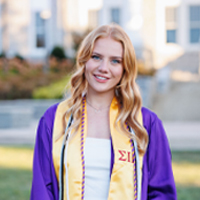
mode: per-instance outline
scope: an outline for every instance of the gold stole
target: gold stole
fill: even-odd
[[[114,153],[114,163],[112,172],[111,176],[109,192],[108,200],[134,199],[134,177],[133,173],[134,173],[133,167],[132,158],[130,139],[122,133],[119,132],[120,129],[114,126],[116,117],[118,112],[118,107],[116,98],[114,98],[111,105],[110,110],[110,128],[113,145]],[[82,169],[80,149],[80,142],[81,126],[80,126],[77,134],[70,141],[68,145],[67,152],[68,183],[67,183],[69,194],[69,200],[80,200],[81,198]],[[63,116],[66,110],[67,110],[66,101],[64,101],[58,106],[55,118],[53,137],[53,158],[57,179],[59,180],[60,155],[63,138],[63,136],[56,141],[55,142],[55,138],[65,130],[62,123]],[[85,128],[84,126],[85,137],[86,139],[87,127],[87,112],[85,112]],[[141,124],[142,120],[142,116],[140,113],[139,121]],[[140,168],[142,165],[142,157],[140,157]],[[66,181],[64,181],[64,192],[66,189]],[[67,200],[66,191],[64,194],[64,199]],[[66,180],[65,175],[65,169],[63,174],[64,180]]]

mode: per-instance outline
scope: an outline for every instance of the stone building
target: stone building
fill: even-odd
[[[136,49],[137,56],[145,61],[147,66],[153,67],[158,69],[168,65],[178,69],[189,70],[193,73],[197,73],[199,69],[200,47],[200,0],[113,0],[61,0],[57,1],[51,0],[22,0],[18,1],[6,0],[0,0],[0,52],[5,52],[8,57],[12,57],[17,53],[28,59],[35,60],[43,59],[51,50],[54,46],[58,45],[64,47],[68,55],[73,55],[72,42],[72,32],[83,32],[103,24],[107,24],[113,22],[120,24],[128,34]]]

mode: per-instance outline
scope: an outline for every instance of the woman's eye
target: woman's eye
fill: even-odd
[[[100,57],[96,55],[92,55],[92,59],[97,60],[101,59],[100,58]]]
[[[122,62],[119,60],[113,59],[115,60],[110,61],[114,64],[120,64]]]

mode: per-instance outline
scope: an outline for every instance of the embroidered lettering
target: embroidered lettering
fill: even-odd
[[[119,159],[120,161],[124,161],[133,163],[132,154],[130,151],[122,150],[118,150],[118,151],[120,155]]]
[[[118,150],[121,155],[122,156],[118,159],[121,161],[126,161],[126,151],[122,150]]]

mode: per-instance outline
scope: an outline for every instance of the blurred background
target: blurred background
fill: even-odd
[[[129,36],[135,48],[138,65],[138,75],[137,82],[141,91],[144,105],[157,113],[165,128],[172,152],[172,162],[179,200],[200,199],[200,62],[200,0],[87,0],[0,0],[0,192],[0,199],[21,200],[29,198],[32,174],[31,175],[33,150],[38,121],[47,108],[53,104],[63,100],[68,92],[68,84],[71,75],[75,68],[75,59],[77,48],[86,34],[97,26],[114,22],[122,26]]]

